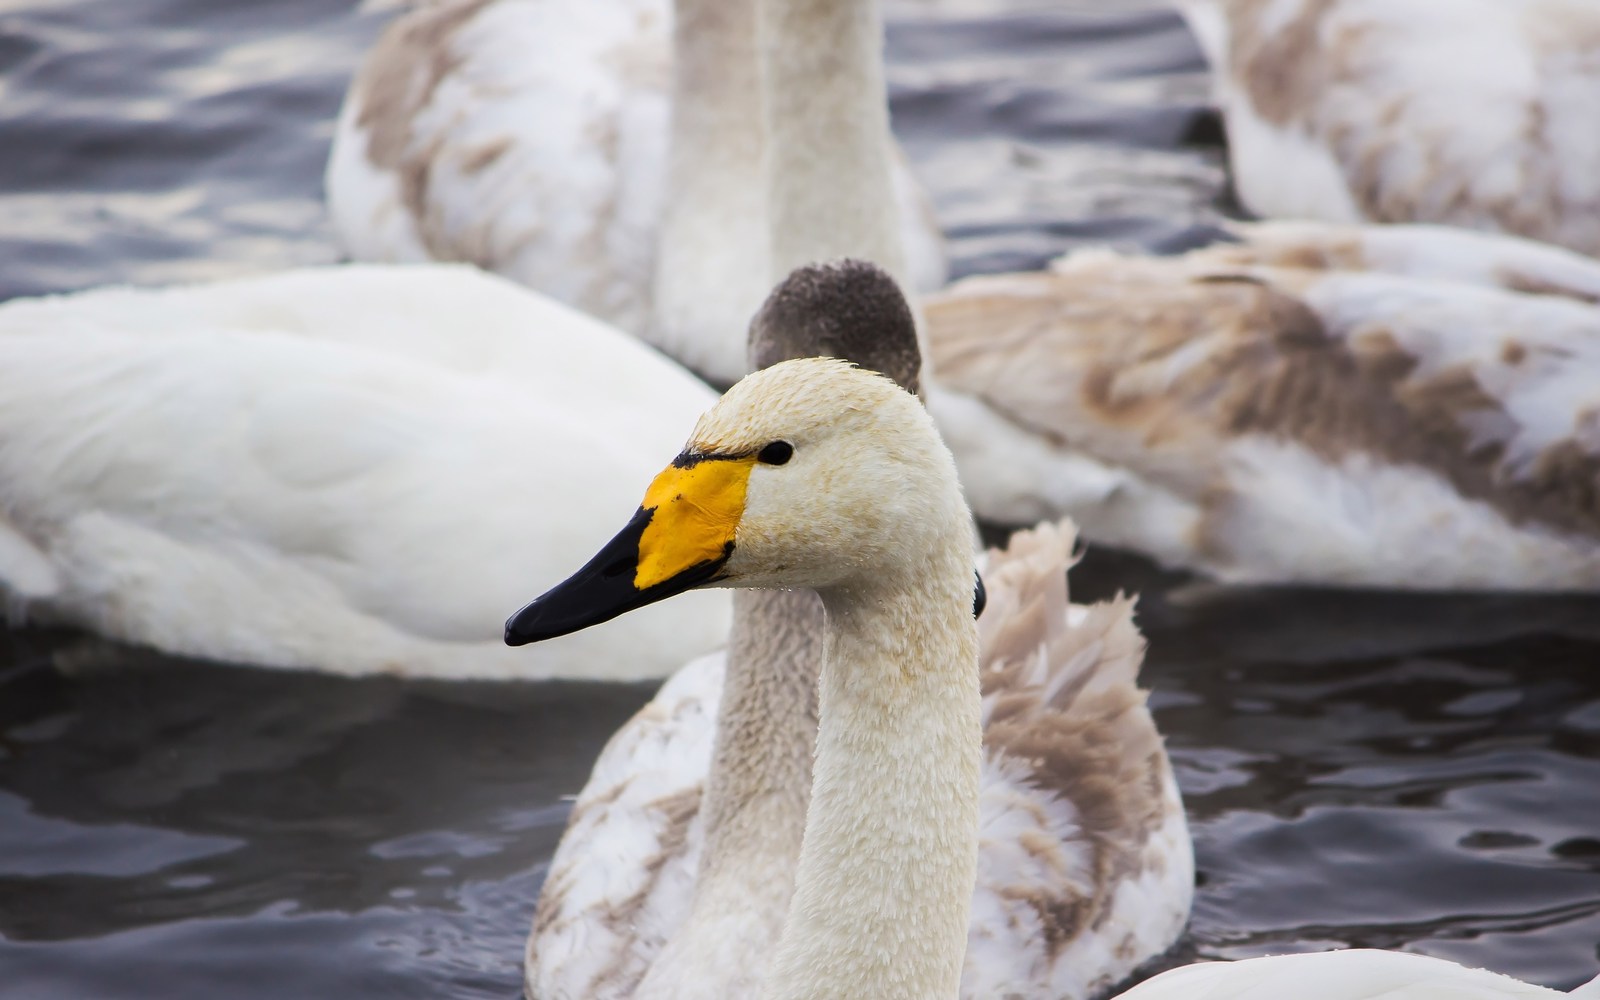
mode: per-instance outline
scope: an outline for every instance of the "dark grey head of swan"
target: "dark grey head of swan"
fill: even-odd
[[[896,283],[886,272],[867,262],[848,259],[799,267],[774,289],[751,322],[748,356],[755,370],[800,357],[835,357],[887,376],[912,393],[917,392],[921,359],[912,311]],[[506,622],[505,641],[514,646],[567,634],[714,580],[736,544],[733,539],[685,540],[669,522],[657,522],[659,495],[671,494],[680,475],[709,461],[729,463],[728,470],[770,459],[761,456],[682,456],[653,485],[632,521],[575,575],[518,611]],[[980,576],[975,579],[974,616],[981,614],[987,596]],[[640,570],[641,550],[652,548],[648,569]]]
[[[912,311],[893,277],[869,262],[849,258],[798,267],[774,289],[751,321],[748,343],[748,359],[752,370],[759,370],[786,360],[808,357],[835,357],[887,376],[911,393],[918,394],[921,359]]]

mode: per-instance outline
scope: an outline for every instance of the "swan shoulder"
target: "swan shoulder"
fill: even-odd
[[[1123,257],[1099,252],[1074,255],[1048,273],[969,279],[925,303],[933,362],[944,386],[980,401],[1010,433],[1129,474],[1138,489],[1112,490],[1100,508],[1068,509],[1096,540],[1148,548],[1140,532],[1156,528],[1157,557],[1241,578],[1436,586],[1593,587],[1599,579],[1600,512],[1594,501],[1600,458],[1600,390],[1583,374],[1600,362],[1600,309],[1568,299],[1381,274],[1272,268],[1213,271],[1194,260]],[[1416,548],[1451,525],[1483,548],[1473,553]],[[1194,507],[1180,537],[1158,523],[1176,495]],[[1326,551],[1304,544],[1307,531],[1331,540]],[[1332,540],[1357,546],[1340,557]]]
[[[526,955],[527,995],[542,1000],[583,1000],[630,996],[660,947],[689,911],[703,837],[700,809],[704,780],[709,769],[725,661],[720,651],[693,661],[674,674],[652,701],[612,736],[577,799],[540,896]]]
[[[464,260],[492,269],[629,330],[645,329],[667,134],[670,10],[664,0],[625,0],[613,3],[552,3],[533,0],[460,0],[407,11],[389,25],[356,77],[339,118],[325,181],[335,228],[347,251],[361,260]]]
[[[0,336],[47,330],[63,336],[104,333],[133,338],[157,338],[202,331],[217,337],[235,333],[264,333],[384,351],[465,375],[502,375],[517,381],[526,393],[547,394],[598,413],[617,406],[696,407],[684,413],[697,413],[713,403],[717,395],[682,367],[637,340],[565,304],[465,264],[396,265],[350,264],[307,268],[205,283],[154,288],[113,287],[6,302],[0,309]],[[615,397],[598,401],[591,390],[597,384],[617,387]]]
[[[1068,605],[1066,579],[1075,533],[1069,522],[1015,534],[1005,552],[992,552],[984,572],[990,603],[980,620],[985,748],[980,863],[962,992],[967,996],[1043,995],[1083,998],[1101,993],[1174,943],[1187,920],[1193,889],[1193,857],[1183,808],[1162,741],[1136,683],[1145,645],[1132,619],[1132,598],[1085,607]]]
[[[1443,226],[1418,224],[1364,225],[1295,221],[1232,223],[1228,227],[1239,243],[1218,243],[1191,256],[1219,267],[1257,265],[1280,267],[1370,272],[1459,282],[1509,291],[1562,297],[1591,304],[1600,304],[1600,260],[1559,247],[1524,238]]]
[[[1486,0],[1403,0],[1295,0],[1188,0],[1183,6],[1213,68],[1216,93],[1228,122],[1230,157],[1241,198],[1256,215],[1323,218],[1333,221],[1431,222],[1517,233],[1593,253],[1600,251],[1600,150],[1586,121],[1600,86],[1592,55],[1600,46],[1600,14],[1581,0],[1537,0],[1509,5]]]
[[[1290,995],[1301,1000],[1392,1000],[1401,996],[1409,1000],[1554,1000],[1575,995],[1529,984],[1487,970],[1469,969],[1450,961],[1409,953],[1363,949],[1352,949],[1320,953],[1265,957],[1238,961],[1194,964],[1166,972],[1121,995],[1122,1000],[1272,1000]]]

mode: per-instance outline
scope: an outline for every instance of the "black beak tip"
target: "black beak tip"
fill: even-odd
[[[528,627],[525,620],[531,615],[536,613],[538,602],[536,601],[525,606],[506,620],[504,630],[504,641],[507,646],[518,647],[535,642],[544,637],[535,630]]]
[[[987,597],[985,585],[980,574],[975,572],[975,588],[973,610],[974,619],[979,618],[986,607]]]

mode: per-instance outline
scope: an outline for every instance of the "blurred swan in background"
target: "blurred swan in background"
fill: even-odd
[[[755,996],[788,911],[810,794],[824,623],[821,604],[811,592],[739,592],[728,651],[689,662],[607,745],[576,803],[542,891],[526,958],[527,993],[536,997]],[[1127,598],[1083,608],[1067,601],[1066,571],[1072,560],[1072,527],[1046,524],[987,556],[988,602],[979,622],[985,748],[980,791],[980,854],[961,995],[974,998],[1043,995],[1072,1000],[1098,995],[1175,941],[1186,920],[1193,892],[1193,860],[1183,808],[1161,740],[1136,682],[1144,650]],[[919,362],[910,310],[890,279],[875,267],[849,263],[799,269],[774,292],[751,327],[753,367],[818,354],[848,358],[915,388]]]
[[[340,117],[325,180],[334,226],[347,251],[357,259],[391,261],[464,260],[501,273],[648,340],[711,379],[729,383],[744,374],[744,326],[785,266],[767,260],[763,159],[766,149],[758,63],[755,0],[444,0],[403,13],[389,26],[353,82]],[[830,118],[833,128],[871,127],[894,158],[892,189],[909,277],[916,288],[937,288],[946,278],[943,245],[928,203],[892,142],[885,111],[864,122]],[[801,87],[823,86],[839,54],[802,12],[776,38],[812,74]],[[808,114],[804,102],[795,101],[779,114]]]
[[[922,302],[940,391],[929,399],[960,465],[970,501],[981,516],[1007,524],[1069,514],[1092,541],[1123,546],[1230,581],[1441,589],[1600,589],[1600,336],[1600,262],[1524,241],[1429,227],[1350,227],[1302,224],[1237,227],[1238,239],[1169,259],[1088,250],[1061,259],[1046,272],[969,278]]]
[[[1234,185],[1243,204],[1257,216],[1351,222],[1428,222],[1517,234],[1600,256],[1600,131],[1595,128],[1595,109],[1600,106],[1600,5],[1588,0],[1177,0],[1212,66],[1215,99],[1225,116]]]
[[[1415,954],[1367,949],[1350,949],[1330,952],[1264,957],[1231,962],[1198,963],[1168,971],[1122,994],[1117,1000],[1274,1000],[1291,996],[1299,1000],[1399,1000],[1405,998],[1451,1000],[1600,1000],[1600,977],[1568,993],[1529,984],[1484,969],[1469,969],[1450,961]]]
[[[553,580],[637,503],[637,482],[682,442],[673,420],[691,420],[716,397],[696,379],[646,346],[575,311],[464,265],[328,267],[168,289],[112,288],[0,305],[0,574],[10,621],[55,620],[170,653],[268,666],[435,677],[638,679],[659,676],[724,641],[728,598],[717,594],[519,656],[503,647],[498,623],[533,578]]]

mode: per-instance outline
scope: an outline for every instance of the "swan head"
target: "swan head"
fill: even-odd
[[[831,357],[845,359],[890,378],[909,392],[918,393],[921,358],[913,312],[896,282],[887,272],[870,262],[847,258],[798,267],[772,291],[751,322],[747,344],[749,368],[755,372],[783,361],[806,357]]]
[[[698,586],[818,590],[865,590],[889,580],[905,586],[930,570],[952,537],[963,537],[971,522],[949,453],[917,398],[886,378],[833,358],[788,360],[745,377],[699,420],[686,447],[650,485],[640,508],[628,525],[577,573],[508,619],[505,639],[511,646],[567,634]]]

